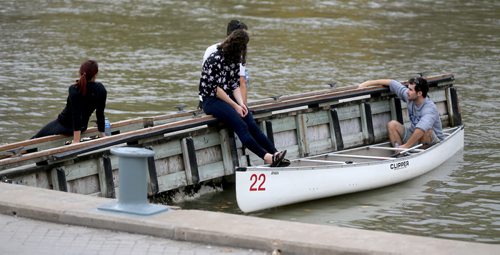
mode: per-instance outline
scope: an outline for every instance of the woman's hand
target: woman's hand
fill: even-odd
[[[242,118],[246,116],[248,112],[247,111],[246,107],[238,105],[239,104],[235,104],[234,108]]]
[[[240,106],[243,108],[243,113],[242,117],[246,117],[249,111],[246,105],[244,104]]]
[[[243,115],[239,114],[242,116],[240,117],[245,117],[248,113],[248,109],[245,103],[244,102],[241,91],[241,90],[240,86],[233,91],[233,94],[237,104],[241,107],[243,108]]]

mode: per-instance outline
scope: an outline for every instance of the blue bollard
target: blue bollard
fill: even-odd
[[[119,187],[118,202],[114,202],[97,208],[97,209],[126,213],[141,215],[150,215],[169,210],[166,206],[153,204],[149,204],[147,200],[147,158],[155,155],[154,152],[148,149],[132,147],[120,147],[118,148],[112,148],[110,153],[117,155],[119,158]]]

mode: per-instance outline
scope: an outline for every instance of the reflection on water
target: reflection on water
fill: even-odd
[[[406,79],[421,71],[430,74],[453,72],[456,76],[456,84],[460,95],[463,120],[466,126],[465,149],[462,156],[431,173],[415,180],[387,188],[275,209],[255,214],[256,216],[322,224],[329,224],[481,242],[500,243],[500,173],[500,153],[499,102],[496,96],[499,89],[497,79],[500,68],[500,2],[487,0],[415,1],[260,1],[97,1],[85,2],[63,1],[37,1],[36,5],[27,0],[3,0],[0,9],[0,102],[0,144],[29,138],[43,125],[57,116],[64,106],[68,86],[75,80],[80,63],[87,58],[96,59],[100,65],[99,79],[108,89],[107,115],[113,121],[142,116],[159,115],[176,111],[175,105],[185,102],[191,110],[197,105],[196,98],[203,49],[225,37],[225,24],[236,16],[248,24],[251,37],[249,46],[248,67],[251,77],[250,99],[256,99],[287,93],[298,93],[326,87],[335,80],[339,86],[353,85],[370,78],[387,78]],[[184,206],[238,213],[233,192],[223,191],[188,202]]]

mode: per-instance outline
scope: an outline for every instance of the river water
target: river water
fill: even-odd
[[[340,226],[486,243],[500,243],[500,101],[496,98],[500,87],[498,81],[500,66],[500,1],[489,0],[409,1],[364,1],[295,1],[166,1],[154,0],[132,1],[96,1],[2,0],[0,7],[0,143],[9,143],[29,138],[42,126],[57,116],[64,106],[68,86],[76,79],[79,66],[86,58],[96,59],[100,65],[99,79],[108,89],[107,116],[113,121],[175,112],[177,104],[185,104],[187,109],[194,109],[197,103],[197,89],[203,51],[206,47],[223,39],[227,22],[236,17],[248,25],[251,38],[249,46],[250,99],[259,99],[282,94],[299,93],[327,87],[335,81],[339,87],[357,84],[367,79],[382,78],[406,79],[420,72],[429,75],[454,72],[461,102],[462,117],[465,124],[465,149],[444,165],[428,174],[408,182],[381,189],[278,208],[251,214],[260,217],[319,224]],[[209,193],[178,204],[184,207],[238,213],[233,190]]]

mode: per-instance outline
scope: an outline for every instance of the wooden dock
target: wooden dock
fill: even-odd
[[[110,154],[110,148],[118,146],[135,146],[152,149],[156,155],[148,159],[149,181],[149,194],[151,195],[192,185],[218,178],[233,175],[235,167],[257,164],[261,164],[262,160],[244,148],[236,136],[213,118],[198,111],[187,111],[175,114],[134,119],[111,123],[112,136],[106,137],[72,145],[63,144],[72,138],[61,136],[51,136],[0,146],[0,180],[26,185],[76,193],[109,197],[114,197],[119,186],[117,157]],[[386,124],[391,118],[407,123],[406,104],[398,99],[385,88],[371,88],[359,89],[355,86],[336,89],[330,89],[255,101],[250,104],[250,108],[265,134],[273,141],[278,149],[287,149],[289,158],[295,158],[380,142],[387,139]],[[454,78],[453,74],[444,74],[427,78],[431,86],[429,95],[438,107],[444,127],[451,127],[461,124],[461,119],[457,93],[453,86]],[[90,128],[84,136],[92,136],[97,134],[96,128]]]

